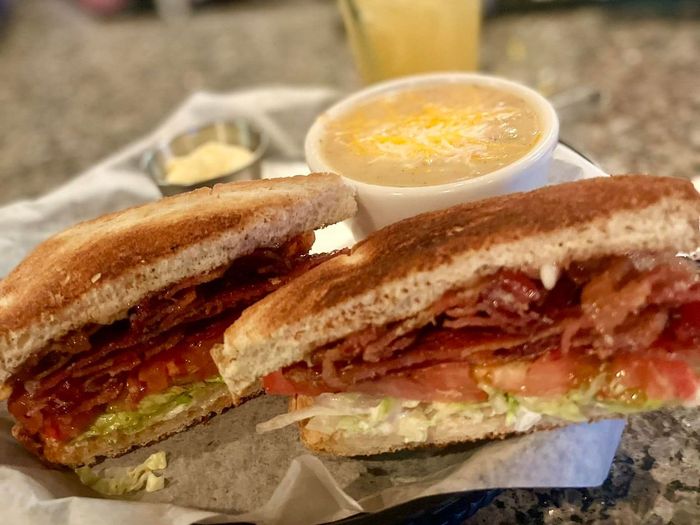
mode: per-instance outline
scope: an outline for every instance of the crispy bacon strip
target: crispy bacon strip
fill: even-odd
[[[365,383],[443,363],[466,363],[474,367],[532,359],[555,350],[591,353],[598,359],[606,359],[617,352],[646,350],[663,338],[670,340],[677,338],[674,332],[669,336],[669,320],[681,305],[700,301],[700,286],[697,269],[693,262],[675,257],[650,254],[634,254],[629,257],[615,257],[574,266],[562,275],[553,290],[545,290],[539,281],[520,273],[503,271],[483,281],[467,293],[449,293],[422,315],[426,325],[405,333],[406,322],[363,330],[314,353],[310,366],[303,362],[282,370],[283,378],[301,393],[306,391],[321,392],[366,391]]]

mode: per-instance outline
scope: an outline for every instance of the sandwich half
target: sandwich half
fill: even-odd
[[[325,262],[247,310],[225,334],[224,343],[211,352],[231,392],[238,396],[262,377],[267,393],[291,396],[290,412],[258,426],[262,432],[300,421],[301,436],[308,448],[340,455],[366,455],[402,449],[498,437],[670,406],[697,406],[700,399],[700,280],[695,261],[676,255],[699,247],[700,197],[689,181],[651,176],[620,176],[563,184],[462,205],[413,217],[382,229],[355,246],[350,253]]]
[[[0,384],[10,412],[16,421],[12,433],[25,447],[49,463],[70,466],[94,463],[100,457],[118,455],[186,428],[259,392],[259,386],[250,383],[233,398],[226,388],[210,355],[211,346],[222,341],[224,331],[243,309],[332,255],[309,255],[315,229],[349,218],[356,210],[353,192],[336,176],[324,173],[301,177],[220,185],[168,198],[81,223],[43,242],[0,283]]]

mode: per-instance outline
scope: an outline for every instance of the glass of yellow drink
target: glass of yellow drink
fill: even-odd
[[[481,0],[338,0],[355,60],[362,78],[368,83],[410,74],[432,71],[463,70],[476,70],[478,63],[478,50],[481,13]]]

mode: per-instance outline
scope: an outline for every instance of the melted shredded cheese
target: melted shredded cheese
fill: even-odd
[[[493,138],[496,133],[502,133],[497,128],[518,112],[515,108],[505,107],[489,110],[470,107],[465,107],[457,110],[429,102],[423,106],[420,111],[398,116],[392,119],[376,120],[353,119],[340,135],[342,140],[359,153],[376,157],[397,160],[411,164],[416,161],[429,161],[433,159],[462,161],[468,162],[473,158],[485,158],[508,145],[502,142],[495,144]]]

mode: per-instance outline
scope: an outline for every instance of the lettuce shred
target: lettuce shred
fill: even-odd
[[[187,409],[195,398],[219,387],[223,382],[222,377],[215,377],[206,380],[197,382],[184,386],[173,386],[160,393],[148,395],[141,400],[135,410],[122,410],[110,408],[104,414],[100,415],[86,431],[75,439],[78,441],[95,437],[103,437],[119,432],[133,434],[151,426],[156,422],[171,419]]]
[[[163,489],[166,481],[163,475],[157,475],[156,471],[161,471],[167,467],[167,460],[165,451],[160,451],[149,456],[143,463],[133,468],[123,467],[114,467],[105,469],[99,473],[87,466],[81,467],[75,470],[81,482],[101,494],[109,496],[117,496],[145,489],[147,493]]]

